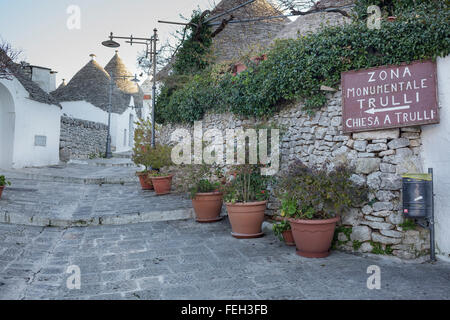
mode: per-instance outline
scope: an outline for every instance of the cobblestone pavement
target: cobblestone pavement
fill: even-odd
[[[297,256],[292,248],[282,244],[271,233],[260,239],[237,240],[231,237],[229,222],[225,220],[212,224],[199,224],[191,220],[146,223],[115,226],[100,226],[68,229],[0,224],[0,299],[7,299],[450,299],[450,264],[443,262],[431,263],[401,263],[384,258],[362,257],[335,251],[326,259],[308,259]],[[79,265],[81,272],[81,288],[69,290],[65,284],[69,276],[66,272],[69,265]],[[369,275],[366,268],[371,265],[378,265],[381,271],[381,289],[369,290],[366,285]]]
[[[141,170],[133,164],[130,159],[113,158],[111,159],[96,159],[75,161],[70,163],[44,167],[36,167],[17,169],[2,170],[2,173],[10,178],[27,179],[57,182],[91,184],[110,183],[115,184],[131,182],[137,182],[138,178],[135,176],[135,172]]]
[[[127,183],[122,185],[110,184],[97,185],[93,184],[83,184],[20,179],[10,179],[12,183],[11,187],[6,188],[0,201],[0,222],[42,226],[79,226],[105,224],[119,224],[154,221],[159,220],[167,220],[192,217],[193,213],[190,199],[174,194],[156,196],[154,192],[141,190],[139,182]]]

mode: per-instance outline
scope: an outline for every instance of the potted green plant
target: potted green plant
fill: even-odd
[[[246,165],[239,166],[233,171],[232,178],[224,187],[224,197],[229,218],[232,228],[232,236],[239,238],[254,238],[263,236],[262,228],[269,193],[267,189],[268,178],[260,174],[260,168],[256,165]]]
[[[272,228],[274,233],[279,239],[280,241],[284,241],[286,245],[291,246],[295,246],[294,238],[293,237],[291,227],[289,221],[285,219],[283,219],[278,223],[274,223]]]
[[[2,194],[5,187],[5,186],[9,185],[8,186],[12,184],[8,181],[6,179],[4,175],[0,175],[0,200],[2,195]]]
[[[166,145],[156,144],[154,148],[148,148],[146,155],[146,160],[150,164],[153,171],[149,174],[152,183],[155,191],[157,195],[161,195],[170,193],[171,189],[172,179],[173,175],[169,173],[161,173],[160,170],[163,167],[172,165],[171,154],[172,147]]]
[[[298,160],[292,165],[279,181],[277,196],[281,199],[283,210],[280,215],[287,217],[291,225],[292,231],[298,254],[305,257],[327,257],[330,253],[330,249],[336,225],[341,215],[345,214],[348,208],[361,205],[367,200],[369,187],[356,185],[351,179],[353,173],[352,169],[344,165],[337,166],[332,169],[327,169],[326,163],[323,168],[309,168]]]
[[[209,166],[205,164],[198,165],[192,164],[194,165],[187,165],[183,170],[184,176],[180,178],[179,187],[182,191],[188,191],[192,200],[192,204],[196,215],[196,221],[205,223],[218,221],[222,219],[220,215],[223,202],[223,194],[220,190],[221,186],[221,182],[220,180],[223,176],[221,169],[217,165]]]
[[[132,161],[137,165],[141,165],[145,167],[145,170],[136,172],[143,190],[152,190],[153,188],[152,182],[149,176],[151,164],[150,165],[149,160],[148,153],[150,149],[152,129],[151,131],[151,121],[148,119],[139,119],[136,123],[135,121],[136,127],[134,133],[134,144],[132,156]]]

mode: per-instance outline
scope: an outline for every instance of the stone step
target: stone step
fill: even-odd
[[[165,221],[192,219],[194,216],[193,208],[185,208],[180,209],[157,211],[148,211],[129,214],[125,214],[107,215],[76,219],[72,218],[65,219],[63,218],[55,218],[35,216],[30,217],[18,212],[2,212],[0,216],[0,223],[16,224],[23,225],[49,227],[85,227],[103,225],[122,225],[140,223],[146,222]]]

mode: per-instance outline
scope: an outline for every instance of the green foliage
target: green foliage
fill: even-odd
[[[155,148],[147,147],[145,152],[144,159],[144,163],[149,165],[153,170],[158,170],[163,167],[172,165],[171,152],[172,148],[168,145],[164,145],[156,144]]]
[[[267,189],[268,184],[271,179],[271,177],[260,175],[260,166],[247,164],[245,165],[236,166],[233,170],[233,179],[226,184],[223,189],[224,193],[224,200],[231,203],[242,202],[250,202],[267,200],[269,197],[269,192]]]
[[[274,223],[272,228],[274,233],[279,239],[281,241],[283,241],[284,240],[282,234],[282,233],[291,229],[290,223],[286,220],[283,220],[279,223]]]
[[[195,73],[206,68],[210,63],[210,54],[212,42],[211,33],[212,32],[211,27],[202,23],[204,19],[200,10],[194,10],[190,22],[196,25],[201,25],[200,29],[192,25],[187,25],[185,31],[187,35],[180,45],[180,47],[176,55],[176,60],[173,67],[175,74],[182,74]]]
[[[256,65],[251,63],[247,69],[234,77],[230,72],[212,76],[213,67],[206,67],[188,81],[175,87],[163,88],[158,99],[157,116],[158,122],[191,122],[201,119],[207,110],[228,111],[244,116],[268,117],[278,111],[283,103],[301,99],[305,99],[305,111],[311,113],[325,105],[327,100],[324,92],[320,90],[321,85],[336,87],[340,84],[340,76],[341,72],[426,59],[435,59],[438,55],[445,56],[450,53],[449,14],[448,5],[442,1],[395,1],[372,0],[357,2],[362,20],[368,4],[387,3],[383,10],[390,10],[388,3],[394,3],[394,12],[397,16],[397,20],[393,22],[382,21],[381,29],[368,30],[366,21],[356,19],[353,23],[341,26],[329,26],[322,28],[319,32],[296,39],[282,40],[276,41],[267,54],[268,59]]]
[[[417,226],[414,221],[415,220],[409,219],[405,219],[405,221],[403,223],[399,224],[399,228],[400,227],[405,231],[411,230],[415,230]]]
[[[204,163],[200,165],[195,164],[187,165],[183,165],[179,167],[183,170],[183,175],[179,179],[179,181],[177,185],[177,189],[183,192],[189,192],[191,198],[194,198],[197,193],[205,193],[217,191],[222,187],[220,181],[224,176],[221,168],[215,164],[209,165]]]
[[[140,119],[135,122],[136,126],[134,133],[134,144],[132,156],[132,161],[137,165],[144,165],[146,172],[151,165],[150,160],[148,156],[148,153],[150,149],[151,143],[152,127],[150,119]]]
[[[358,240],[354,240],[352,243],[352,246],[355,251],[359,250],[360,246],[361,248],[362,242]]]
[[[288,170],[281,178],[278,183],[276,194],[287,207],[288,211],[284,211],[287,217],[302,219],[327,219],[339,215],[345,214],[346,210],[351,207],[357,205],[361,205],[367,201],[369,189],[367,186],[357,186],[350,178],[353,173],[352,168],[342,165],[334,167],[332,170],[328,170],[325,165],[321,168],[309,168],[300,161],[296,161],[290,166]]]
[[[348,227],[340,225],[335,228],[335,231],[333,237],[331,249],[336,249],[337,245],[342,245],[351,240],[350,237],[350,236],[352,232],[352,227]],[[340,241],[338,238],[338,237],[340,233],[344,233],[346,237],[347,240],[345,241]]]
[[[4,175],[0,175],[0,187],[8,185],[8,186],[11,185],[10,181],[7,181]]]
[[[393,252],[391,245],[386,245],[384,250],[383,248],[383,245],[381,243],[377,242],[370,241],[370,245],[371,244],[373,248],[371,252],[371,253],[376,254],[382,254],[391,255]]]

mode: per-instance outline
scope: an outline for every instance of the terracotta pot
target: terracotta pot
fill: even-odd
[[[153,190],[153,185],[151,180],[147,172],[137,172],[136,175],[138,176],[141,186],[143,190]]]
[[[208,193],[197,193],[194,199],[192,199],[192,203],[196,216],[196,222],[213,222],[218,221],[222,219],[220,216],[221,211],[223,202],[223,194],[220,192],[212,192]]]
[[[1,200],[2,193],[4,189],[4,186],[0,186],[0,198]]]
[[[295,242],[293,237],[292,230],[287,230],[283,232],[282,233],[282,234],[285,244],[289,246],[295,246]]]
[[[168,176],[151,177],[151,180],[155,191],[157,195],[162,195],[170,193],[172,180],[173,175],[166,175]]]
[[[395,16],[388,16],[387,19],[389,22],[392,22],[396,20],[398,18]]]
[[[264,220],[264,216],[266,208],[267,201],[257,201],[259,202],[239,203],[226,203],[227,210],[229,218],[232,228],[232,236],[239,238],[255,238],[260,237],[264,235],[262,231],[262,224]]]
[[[289,219],[290,225],[291,223],[292,232],[297,249],[297,254],[301,256],[312,258],[321,258],[329,255],[336,224],[339,220],[340,216],[329,219],[319,220],[315,220]]]

